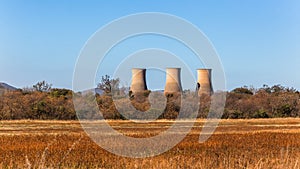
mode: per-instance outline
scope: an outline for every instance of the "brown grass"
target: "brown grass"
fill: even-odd
[[[244,120],[222,120],[214,135],[204,143],[198,143],[201,127],[206,120],[198,120],[192,130],[184,140],[172,149],[158,156],[140,159],[128,158],[117,156],[106,151],[101,148],[88,137],[81,128],[79,123],[75,121],[0,121],[0,168],[259,168],[300,168],[300,119],[266,119]],[[173,124],[173,121],[161,120],[149,124],[145,123],[135,123],[128,121],[109,121],[110,125],[126,135],[137,137],[145,137],[157,134]],[[188,122],[183,120],[182,125]]]

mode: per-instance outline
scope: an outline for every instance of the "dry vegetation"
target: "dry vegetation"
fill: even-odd
[[[204,143],[198,143],[199,136],[204,120],[198,120],[192,130],[184,140],[172,149],[158,156],[141,159],[128,158],[117,156],[106,151],[101,148],[90,139],[83,131],[77,121],[0,121],[0,168],[300,168],[300,119],[294,118],[288,119],[270,119],[236,120],[222,120],[216,131],[209,140]],[[173,121],[163,120],[159,120],[150,124],[144,123],[135,123],[127,121],[109,121],[110,125],[119,131],[127,135],[135,137],[146,137],[157,134],[173,124]],[[187,121],[181,121],[183,126]]]
[[[115,91],[114,98],[111,93],[96,94],[96,100],[100,109],[103,113],[103,117],[96,112],[88,111],[87,108],[94,105],[95,96],[92,92],[83,94],[79,93],[74,94],[73,91],[65,89],[52,89],[48,91],[38,90],[30,90],[6,91],[0,95],[0,120],[15,120],[26,119],[49,120],[76,120],[78,116],[82,119],[143,119],[148,118],[173,119],[178,116],[180,110],[182,113],[181,117],[186,118],[191,118],[191,112],[198,113],[198,118],[206,118],[210,107],[210,96],[202,96],[200,99],[200,106],[198,110],[191,109],[193,106],[180,107],[180,100],[185,105],[193,103],[197,104],[198,102],[193,101],[194,93],[190,91],[184,91],[181,95],[182,99],[175,96],[165,97],[163,93],[159,92],[153,92],[147,91],[141,94],[142,97],[138,97],[128,98],[128,94],[125,94],[123,90],[119,89]],[[226,92],[227,96],[226,104],[222,118],[227,119],[262,118],[300,117],[300,93],[292,88],[286,88],[280,85],[276,85],[271,87],[265,86],[259,89],[248,88],[248,87],[237,88],[230,92]],[[148,111],[147,115],[139,113],[137,110]],[[77,109],[75,112],[73,101],[76,101]],[[72,101],[72,93],[75,96]],[[152,102],[150,107],[149,99]],[[151,100],[150,98],[156,98]]]

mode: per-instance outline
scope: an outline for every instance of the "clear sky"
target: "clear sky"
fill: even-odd
[[[213,0],[201,1],[197,0],[191,1],[167,0],[163,1],[159,0],[146,1],[144,0],[112,1],[45,0],[41,1],[35,0],[20,1],[14,0],[0,0],[0,82],[5,82],[17,87],[31,86],[40,80],[45,80],[57,87],[71,88],[73,72],[80,50],[91,35],[100,28],[113,20],[126,15],[143,12],[160,12],[172,14],[185,19],[197,26],[211,41],[215,47],[222,61],[227,80],[227,88],[230,90],[244,85],[260,87],[264,84],[272,85],[279,84],[300,89],[299,71],[300,67],[300,0],[248,0],[244,1],[236,0]],[[161,44],[163,48],[168,46]]]

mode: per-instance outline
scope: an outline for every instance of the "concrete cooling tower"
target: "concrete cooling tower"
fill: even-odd
[[[173,93],[181,92],[182,90],[180,74],[181,69],[179,68],[167,68],[166,71],[166,82],[165,87],[164,94]]]
[[[139,92],[143,92],[143,91],[147,90],[146,79],[146,69],[137,68],[133,68],[132,71],[132,80],[130,88],[130,91],[133,93]]]
[[[197,69],[198,79],[197,83],[198,95],[201,96],[203,94],[209,95],[213,94],[213,89],[211,81],[211,69]]]

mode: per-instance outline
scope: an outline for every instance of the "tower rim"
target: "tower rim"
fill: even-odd
[[[195,69],[198,70],[213,70],[210,68],[197,68],[199,69]]]

